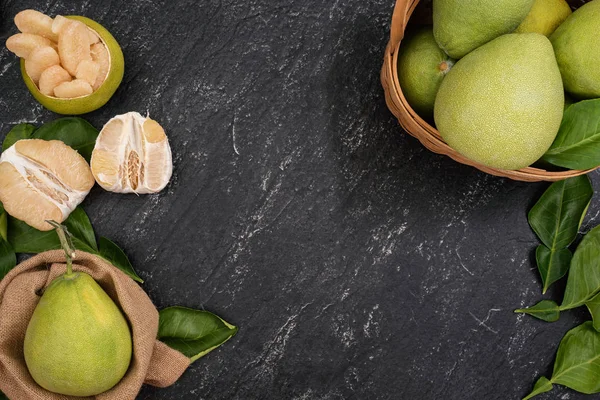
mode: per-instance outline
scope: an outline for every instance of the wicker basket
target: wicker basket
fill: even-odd
[[[385,52],[384,63],[381,73],[381,79],[389,109],[395,115],[406,132],[415,137],[430,151],[448,156],[460,163],[472,166],[486,173],[515,180],[528,182],[547,181],[557,181],[576,176],[585,174],[593,170],[572,170],[556,172],[530,167],[515,171],[490,168],[466,158],[448,146],[444,141],[438,131],[427,122],[418,116],[408,103],[401,90],[397,73],[397,63],[398,51],[408,22],[420,0],[397,0],[394,11],[391,27],[391,37]],[[587,2],[582,0],[570,1],[574,5],[580,4]]]

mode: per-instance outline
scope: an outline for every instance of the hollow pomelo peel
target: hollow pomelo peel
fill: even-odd
[[[435,122],[440,133],[449,146],[468,158],[489,167],[511,170],[527,167],[539,159],[548,149],[556,137],[563,116],[564,96],[562,82],[551,44],[545,36],[534,33],[504,35],[477,49],[457,62],[442,82],[435,104]]]
[[[24,355],[27,367],[32,377],[41,387],[52,392],[73,396],[94,396],[112,388],[121,380],[127,371],[132,357],[132,338],[128,324],[120,309],[91,276],[83,272],[73,272],[71,258],[74,253],[71,241],[65,228],[51,221],[57,229],[67,259],[67,272],[55,278],[45,290],[36,307],[27,328],[24,341]]]
[[[35,83],[28,75],[25,69],[25,60],[21,58],[21,72],[25,83],[31,93],[43,106],[52,111],[60,114],[73,115],[84,114],[95,110],[101,107],[108,102],[119,86],[122,80],[124,72],[124,57],[121,48],[111,33],[98,23],[88,18],[81,16],[67,16],[67,18],[82,22],[89,28],[97,33],[108,52],[109,58],[109,65],[100,65],[101,71],[108,69],[106,77],[103,82],[93,85],[95,89],[93,93],[85,96],[74,98],[60,98],[46,95],[41,92]]]
[[[476,1],[458,0],[433,0],[433,24],[435,38],[440,47],[452,58],[459,59],[480,46],[501,35],[513,32],[525,18],[531,10],[534,0],[480,0]]]
[[[580,7],[563,22],[550,37],[564,82],[565,90],[578,99],[591,99],[600,97],[600,0],[594,0]]]
[[[423,119],[432,120],[435,100],[441,82],[455,62],[441,50],[435,40],[430,26],[408,34],[403,41],[398,58],[398,77],[403,93],[411,106]]]

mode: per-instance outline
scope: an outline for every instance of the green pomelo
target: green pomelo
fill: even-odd
[[[24,356],[29,371],[34,380],[45,389],[56,393],[73,396],[94,396],[111,388],[119,382],[125,374],[129,366],[132,353],[132,340],[128,324],[118,307],[90,275],[82,272],[75,272],[70,275],[66,274],[59,276],[48,286],[35,309],[27,329],[24,344]]]
[[[524,168],[538,160],[550,147],[558,132],[563,115],[564,95],[561,78],[551,44],[545,36],[534,33],[504,35],[477,49],[456,63],[442,83],[435,104],[435,120],[438,129],[447,144],[466,157],[481,164],[494,168],[513,170]]]
[[[480,0],[476,1],[460,0],[433,0],[433,19],[435,39],[441,48],[450,56],[455,59],[459,59],[477,48],[501,35],[513,32],[527,16],[535,0]]]
[[[439,47],[434,38],[432,28],[427,27],[410,34],[403,40],[398,58],[398,76],[400,85],[405,96],[410,105],[423,119],[432,120],[435,100],[441,82],[454,63]]]
[[[554,48],[566,91],[578,99],[590,99],[600,97],[600,0],[594,0],[579,8],[562,23],[550,38]]]
[[[539,33],[549,37],[561,23],[565,21],[572,12],[570,7],[566,0],[535,0],[532,9],[523,22],[519,25],[515,31],[517,33]]]

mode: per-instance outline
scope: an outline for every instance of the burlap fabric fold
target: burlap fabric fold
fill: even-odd
[[[89,253],[77,252],[73,264],[73,270],[86,272],[92,276],[123,311],[129,322],[133,338],[133,354],[130,366],[124,378],[113,388],[99,395],[86,399],[113,400],[131,400],[135,399],[143,383],[159,387],[165,387],[174,383],[190,364],[190,360],[181,353],[156,340],[158,328],[158,312],[147,295],[136,282],[106,261]],[[39,254],[20,264],[6,275],[0,282],[0,389],[12,400],[52,400],[81,399],[81,397],[64,396],[49,392],[37,385],[28,372],[23,355],[23,344],[27,325],[43,291],[54,278],[66,271],[65,256],[62,249]]]

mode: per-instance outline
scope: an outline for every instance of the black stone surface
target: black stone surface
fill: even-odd
[[[168,188],[156,196],[118,195],[94,188],[84,203],[97,232],[122,246],[145,281],[144,287],[159,308],[179,304],[213,311],[241,328],[238,335],[223,347],[194,363],[177,384],[167,389],[143,388],[139,399],[521,399],[541,374],[549,374],[558,343],[566,331],[588,317],[584,310],[564,313],[559,322],[548,324],[511,312],[542,299],[533,253],[537,241],[527,224],[526,213],[548,184],[526,184],[492,177],[425,150],[416,140],[403,133],[384,103],[379,74],[393,6],[393,0],[340,0],[66,1],[0,1],[0,41],[16,31],[11,19],[21,9],[34,8],[49,14],[83,14],[101,23],[115,35],[125,52],[126,70],[121,88],[104,108],[85,117],[99,129],[111,116],[133,110],[149,114],[166,128],[174,154],[174,176]],[[59,117],[41,107],[29,94],[20,77],[17,59],[2,46],[0,53],[0,139],[17,122],[45,123]],[[558,388],[539,399],[588,399],[567,389]],[[582,232],[598,224],[600,204],[595,199]],[[560,286],[547,297],[561,299]]]

